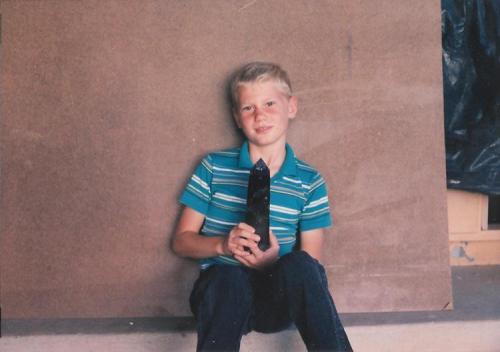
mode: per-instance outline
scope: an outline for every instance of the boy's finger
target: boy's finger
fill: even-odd
[[[273,232],[271,231],[273,230],[269,230],[269,236],[272,242],[273,239],[276,240],[277,243],[277,238]]]
[[[253,255],[258,259],[259,258],[263,255],[264,252],[259,248],[257,244],[253,247],[250,247],[250,250]]]
[[[238,228],[243,229],[241,230],[248,231],[250,233],[255,233],[255,229],[251,226],[243,222],[242,222],[238,224]]]
[[[279,243],[276,236],[270,231],[270,246],[274,248],[275,247],[279,247]]]
[[[244,237],[239,237],[238,241],[237,242],[238,246],[245,247],[247,247],[251,249],[257,247],[257,243],[255,241],[249,240]]]
[[[278,242],[277,238],[274,234],[270,233],[270,243],[272,244],[276,243],[274,244],[278,244]]]
[[[241,236],[249,240],[251,240],[257,243],[260,241],[260,236],[256,234],[246,232]]]
[[[250,252],[237,248],[239,249],[235,249],[233,253],[234,257],[239,256],[245,257],[249,255],[251,255],[251,253]]]
[[[248,267],[252,267],[252,264],[244,257],[237,255],[235,256],[234,257],[234,258],[244,265]]]
[[[260,236],[256,234],[247,232],[248,231],[241,231],[239,235],[240,238],[244,238],[244,239],[258,243],[260,240]]]

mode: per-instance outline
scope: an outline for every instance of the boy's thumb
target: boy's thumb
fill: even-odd
[[[278,245],[279,247],[279,244],[277,238],[271,230],[269,230],[270,238],[270,242],[271,246]]]

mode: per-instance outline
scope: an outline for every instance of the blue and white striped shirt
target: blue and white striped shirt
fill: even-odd
[[[235,225],[244,221],[245,217],[248,180],[250,171],[253,165],[249,153],[247,140],[240,148],[234,148],[208,154],[197,167],[180,198],[181,203],[205,215],[205,220],[200,233],[207,236],[226,236]],[[332,224],[325,181],[316,170],[302,161],[296,158],[292,149],[287,143],[285,160],[278,173],[271,178],[270,221],[270,228],[277,237],[280,247],[280,256],[292,251],[295,244],[297,233],[320,228],[328,227]],[[205,269],[214,264],[222,264],[241,265],[234,259],[226,255],[200,260],[201,269]]]

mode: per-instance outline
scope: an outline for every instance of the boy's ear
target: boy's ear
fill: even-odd
[[[288,117],[291,119],[295,118],[296,115],[298,110],[298,101],[296,96],[292,96],[289,98],[288,105]]]
[[[237,127],[241,129],[241,125],[239,116],[238,112],[234,109],[232,109],[232,111],[233,117],[237,126]]]

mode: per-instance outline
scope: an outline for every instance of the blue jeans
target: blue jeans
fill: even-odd
[[[275,332],[285,329],[295,323],[306,346],[309,351],[353,351],[340,320],[328,288],[327,278],[323,266],[304,251],[296,251],[281,257],[266,273],[244,267],[225,265],[215,265],[202,272],[195,283],[190,299],[191,308],[197,320],[198,340],[197,351],[239,351],[242,336],[253,330],[260,332]]]

